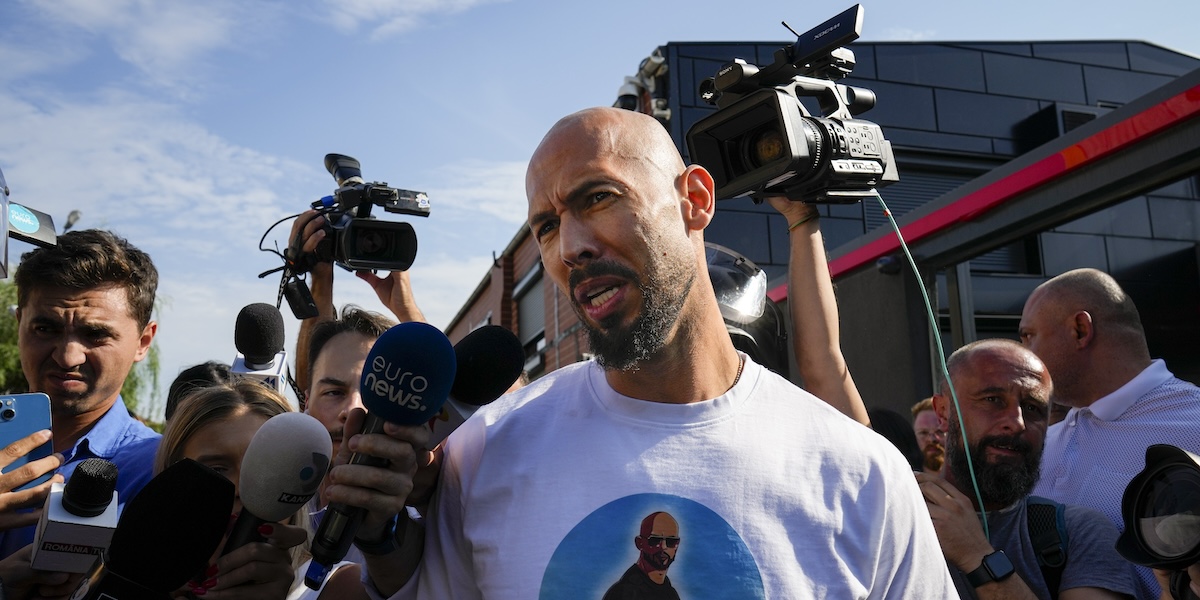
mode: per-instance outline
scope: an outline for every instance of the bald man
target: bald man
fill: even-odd
[[[638,552],[638,559],[604,595],[603,600],[679,600],[680,596],[672,585],[667,573],[670,566],[675,560],[678,548],[681,542],[678,523],[669,513],[658,511],[648,515],[642,520],[639,533],[634,539],[634,545]]]
[[[1145,448],[1154,443],[1171,444],[1200,454],[1200,388],[1174,377],[1161,360],[1151,360],[1136,305],[1110,275],[1094,269],[1077,269],[1055,277],[1036,288],[1025,304],[1019,330],[1021,341],[1044,362],[1054,383],[1054,401],[1072,407],[1064,420],[1048,429],[1040,479],[1033,493],[1065,503],[1090,507],[1106,515],[1119,529],[1123,529],[1121,502],[1126,485],[1145,465]],[[1138,599],[1158,599],[1160,589],[1150,569],[1139,568]]]
[[[947,598],[954,588],[910,468],[886,440],[736,351],[728,334],[706,269],[703,230],[715,215],[713,176],[700,166],[685,166],[667,131],[650,116],[612,108],[582,110],[557,122],[532,156],[527,174],[528,220],[547,274],[580,318],[595,358],[558,370],[485,407],[446,441],[440,485],[429,521],[424,559],[419,575],[404,589],[421,598],[599,598],[629,564],[613,552],[629,523],[645,517],[647,504],[690,526],[687,559],[671,568],[680,597],[795,598]]]

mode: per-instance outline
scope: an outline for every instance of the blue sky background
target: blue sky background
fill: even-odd
[[[279,264],[256,247],[270,223],[301,210],[336,187],[321,163],[328,152],[348,153],[362,161],[365,178],[429,193],[433,211],[428,219],[407,218],[417,230],[420,249],[411,272],[419,302],[432,324],[445,327],[525,220],[523,174],[527,159],[546,130],[561,116],[588,106],[611,105],[622,82],[655,47],[671,41],[789,41],[781,19],[802,32],[851,5],[770,0],[749,3],[690,0],[580,2],[537,0],[207,0],[201,3],[158,0],[7,0],[0,3],[0,163],[16,201],[53,215],[59,228],[70,210],[83,212],[77,227],[112,228],[152,255],[161,272],[160,345],[163,363],[162,390],[187,365],[211,359],[232,361],[234,319],[243,305],[274,301],[278,278],[258,279],[257,274]],[[1200,2],[979,2],[867,0],[863,41],[1136,39],[1197,55]],[[335,301],[382,309],[366,284],[341,273]],[[299,325],[284,306],[289,348]],[[30,247],[16,242],[9,250],[12,264]],[[284,223],[267,240],[284,242],[290,223]]]

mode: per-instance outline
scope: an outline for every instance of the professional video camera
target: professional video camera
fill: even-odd
[[[393,188],[382,182],[365,183],[361,175],[360,163],[355,158],[338,154],[328,154],[325,158],[325,166],[340,187],[332,194],[312,203],[312,207],[323,213],[327,221],[327,231],[330,235],[319,244],[314,254],[296,260],[300,267],[297,273],[304,272],[320,261],[331,261],[349,270],[372,270],[405,271],[411,266],[417,252],[417,241],[414,229],[409,223],[380,221],[371,216],[372,206],[379,206],[387,212],[427,217],[430,209],[428,197],[425,193]]]
[[[385,182],[363,182],[359,160],[340,154],[328,154],[325,158],[325,166],[339,186],[332,194],[312,203],[312,207],[325,217],[327,234],[313,252],[293,256],[291,249],[301,240],[291,240],[287,254],[261,247],[267,233],[260,242],[260,250],[277,253],[284,261],[284,266],[259,274],[260,278],[282,270],[276,307],[286,298],[296,318],[305,319],[318,316],[318,310],[306,284],[300,276],[307,272],[320,262],[332,262],[348,270],[372,270],[405,271],[413,264],[417,250],[417,239],[413,227],[409,223],[377,220],[370,214],[376,205],[388,212],[424,217],[429,216],[430,206],[426,193],[389,187]]]
[[[783,195],[808,202],[851,203],[874,195],[876,188],[899,180],[891,147],[878,124],[853,117],[874,107],[876,98],[871,90],[834,83],[854,70],[854,52],[841,46],[859,38],[864,8],[857,5],[803,34],[797,34],[797,42],[776,51],[774,62],[764,69],[737,58],[700,84],[700,96],[719,110],[697,121],[685,135],[691,160],[707,168],[715,178],[717,198],[725,199],[749,195],[758,200],[767,195]],[[812,116],[799,98],[812,96],[819,103],[823,116]]]
[[[1122,514],[1125,527],[1115,547],[1123,557],[1136,564],[1171,571],[1170,592],[1176,600],[1197,600],[1189,589],[1190,579],[1185,569],[1200,561],[1200,457],[1172,445],[1157,444],[1146,448],[1145,468],[1127,486],[1122,499]]]

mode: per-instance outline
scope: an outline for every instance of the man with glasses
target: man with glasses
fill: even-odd
[[[652,599],[679,600],[679,596],[667,575],[667,570],[674,561],[680,541],[678,523],[669,513],[659,511],[651,513],[642,520],[639,535],[634,538],[634,544],[639,552],[638,559],[604,595],[603,600]]]
[[[928,474],[935,474],[939,473],[944,462],[945,456],[945,434],[938,428],[938,419],[932,403],[932,396],[915,404],[911,409],[913,416],[913,427],[922,455],[922,461],[923,471]]]

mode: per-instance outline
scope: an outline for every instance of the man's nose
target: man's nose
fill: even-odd
[[[354,408],[361,408],[366,410],[365,405],[363,404],[361,395],[359,391],[356,389],[347,394],[346,401],[339,415],[339,419],[344,422],[347,418],[350,411]]]
[[[78,341],[68,338],[60,342],[56,348],[53,357],[58,366],[65,369],[72,369],[85,363],[86,354],[84,345]]]
[[[565,216],[560,220],[558,241],[560,245],[560,256],[565,265],[572,268],[581,266],[587,262],[599,256],[599,247],[591,229],[581,219]]]

